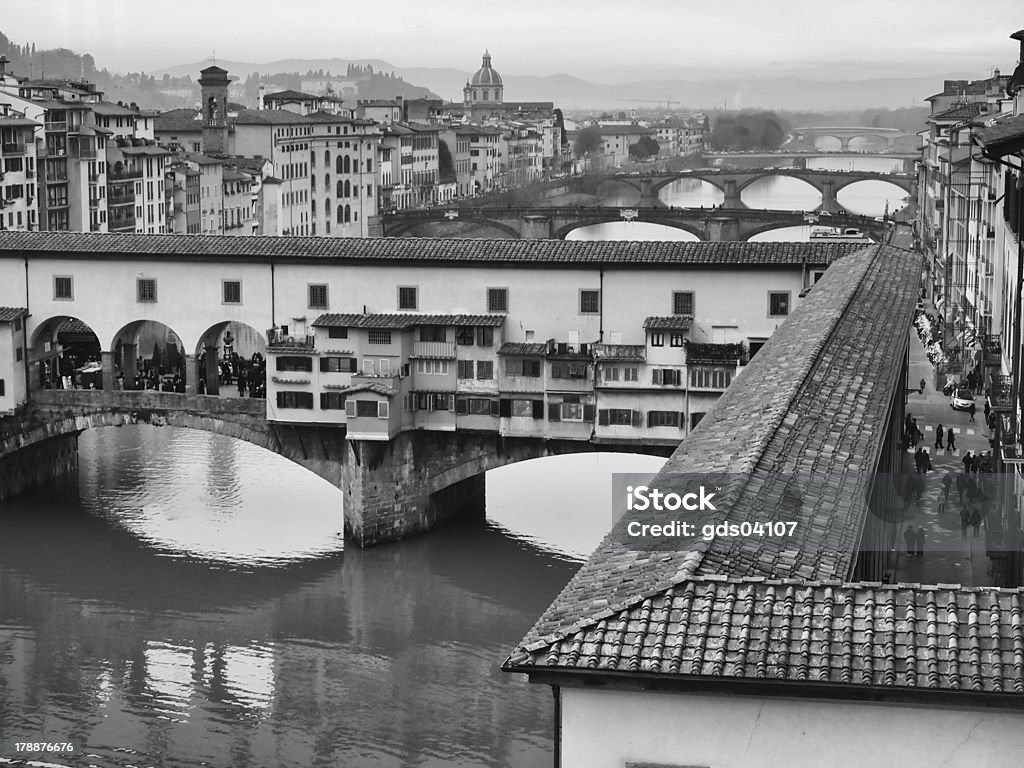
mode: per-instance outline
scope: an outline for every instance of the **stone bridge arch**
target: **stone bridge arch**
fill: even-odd
[[[513,239],[520,239],[522,236],[520,230],[509,224],[494,219],[470,215],[465,211],[460,212],[460,217],[453,219],[449,219],[439,210],[436,214],[413,218],[403,219],[401,213],[395,214],[395,218],[402,219],[396,223],[385,224],[385,232],[387,237],[413,237],[424,236],[413,232],[416,228],[425,225],[440,223],[445,224],[453,223],[466,224],[494,229],[506,234]],[[389,221],[386,217],[385,222]]]
[[[576,230],[585,227],[609,223],[622,223],[626,220],[617,215],[613,216],[610,215],[577,220],[557,228],[552,232],[552,239],[566,240],[567,235]],[[684,231],[694,235],[702,241],[707,239],[707,232],[701,227],[693,223],[670,218],[653,217],[647,215],[643,218],[633,220],[640,223],[656,224]]]

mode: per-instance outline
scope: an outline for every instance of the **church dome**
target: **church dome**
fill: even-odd
[[[500,74],[491,67],[491,57],[489,52],[485,51],[482,62],[482,67],[472,76],[471,83],[472,86],[502,86],[502,81]]]

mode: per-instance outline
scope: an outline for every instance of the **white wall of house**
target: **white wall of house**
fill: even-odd
[[[1024,712],[832,701],[701,694],[641,693],[562,688],[562,768],[623,768],[629,763],[656,763],[661,768],[707,766],[714,768],[855,768],[890,766],[925,768],[942,765],[1019,768],[1024,750]]]

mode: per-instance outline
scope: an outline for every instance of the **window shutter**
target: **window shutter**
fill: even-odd
[[[498,415],[502,417],[512,417],[512,401],[507,399],[503,399],[499,401],[498,408]]]
[[[468,402],[466,398],[457,398],[456,401],[456,410],[455,408],[457,414],[466,414],[468,411]]]
[[[489,408],[491,416],[499,416],[499,402],[496,400],[491,400]]]
[[[389,419],[389,402],[382,401],[377,403],[377,412],[378,418],[383,419]]]
[[[277,407],[281,408],[285,408],[284,401],[284,392],[277,392],[276,399]]]
[[[543,419],[544,408],[544,404],[542,400],[533,400],[533,406],[532,417],[535,419]]]
[[[642,418],[642,413],[636,409],[631,412],[631,426],[636,427],[640,427],[642,424],[641,420]]]
[[[561,403],[548,403],[548,421],[560,421],[560,411]]]
[[[320,372],[329,372],[328,364],[329,362],[327,357],[321,357],[319,361],[319,368]]]
[[[647,427],[654,427],[654,411],[647,411]]]
[[[652,384],[659,385],[663,384],[663,373],[662,369],[653,369],[652,372]]]
[[[320,410],[329,410],[329,400],[328,393],[320,393]]]
[[[529,366],[529,377],[541,377],[541,364],[539,360],[529,360],[527,362]]]
[[[346,417],[351,418],[356,417],[356,402],[353,400],[347,400],[345,404],[345,409]]]
[[[595,419],[595,406],[590,404],[584,404],[583,409],[583,421],[588,422],[593,422]]]
[[[606,426],[609,424],[609,414],[608,409],[600,409],[598,412],[598,421],[599,425]]]

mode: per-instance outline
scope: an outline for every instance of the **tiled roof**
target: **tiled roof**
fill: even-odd
[[[12,117],[0,116],[0,126],[15,127],[35,127],[41,124],[37,122],[23,117]]]
[[[782,545],[779,540],[718,538],[685,546],[675,539],[643,549],[626,546],[625,525],[634,520],[650,523],[665,522],[652,513],[628,512],[547,610],[519,647],[533,653],[604,620],[615,621],[645,601],[682,586],[692,577],[710,574],[810,579],[849,579],[856,559],[859,536],[865,524],[871,471],[885,437],[882,433],[892,398],[902,395],[901,367],[921,275],[920,256],[888,246],[872,246],[835,264],[682,443],[653,483],[670,493],[680,474],[728,474],[731,479],[718,494],[719,508],[736,512],[729,521],[776,519],[781,503],[790,498],[794,477],[800,481],[798,503],[786,505],[787,519],[797,522],[795,534]]]
[[[940,113],[932,115],[929,119],[959,119],[961,120],[974,117],[982,113],[984,104],[976,102],[971,103],[956,105]]]
[[[76,318],[69,318],[58,327],[58,334],[86,334],[95,335],[91,327],[82,321]]]
[[[498,350],[498,355],[528,355],[533,356],[544,355],[547,350],[547,344],[540,343],[504,342]]]
[[[157,117],[154,124],[154,130],[158,132],[202,132],[203,126],[201,121],[188,118],[175,118]]]
[[[338,391],[344,394],[352,394],[363,391],[368,391],[387,396],[393,396],[397,394],[397,390],[382,383],[371,381],[350,386]]]
[[[986,152],[1001,156],[1008,153],[1017,151],[1024,141],[1024,114],[996,121],[992,126],[975,129],[973,134],[977,142]]]
[[[313,323],[313,327],[346,327],[380,329],[405,329],[423,325],[464,326],[486,326],[497,327],[502,325],[505,319],[504,314],[468,315],[396,313],[381,313],[359,314],[351,313],[349,314],[325,314],[318,317]]]
[[[639,672],[719,678],[769,679],[774,681],[851,684],[887,689],[902,688],[1024,694],[1024,590],[988,588],[964,589],[956,585],[898,585],[821,583],[699,577],[636,604],[632,608],[531,652],[517,651],[508,665],[526,672],[537,667]]]
[[[693,318],[687,315],[662,316],[661,317],[653,316],[647,317],[644,322],[643,327],[650,330],[688,330],[691,326]]]
[[[311,122],[307,117],[283,109],[261,110],[243,109],[233,118],[233,122],[239,125],[256,124],[265,125],[286,124],[286,125],[307,123]]]
[[[621,361],[638,361],[643,362],[646,358],[646,348],[644,345],[600,344],[595,344],[592,348],[596,360]]]
[[[26,308],[6,307],[0,306],[0,322],[4,322],[7,323],[20,318],[27,316],[28,312]]]
[[[104,116],[133,116],[137,113],[131,109],[115,103],[107,102],[96,102],[91,105],[94,113]]]
[[[177,259],[300,260],[351,262],[483,263],[496,264],[631,266],[769,267],[826,266],[865,247],[859,243],[737,242],[622,241],[504,240],[412,238],[353,238],[257,236],[247,237],[196,235],[148,235],[93,233],[0,231],[0,258],[7,253],[48,253],[59,251],[64,258],[75,254],[116,257],[165,256]],[[223,161],[198,155],[189,155],[190,161],[216,163]]]
[[[264,95],[264,101],[307,100],[319,100],[321,97],[294,90],[285,90]]]

